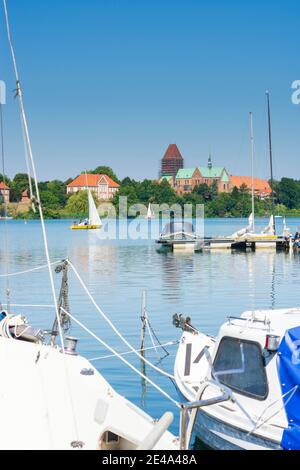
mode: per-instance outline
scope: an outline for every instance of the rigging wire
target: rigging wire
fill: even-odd
[[[180,408],[180,404],[175,400],[166,392],[159,386],[129,362],[120,354],[100,338],[87,327],[71,314],[62,307],[61,310],[73,320],[77,324],[85,331],[112,353],[114,355],[117,357],[141,377],[150,384],[166,398],[172,402],[176,407]]]
[[[41,203],[37,176],[33,154],[27,119],[24,106],[22,89],[20,83],[19,75],[15,52],[11,35],[9,18],[6,0],[3,0],[6,27],[8,40],[15,74],[16,84],[16,97],[18,97],[21,122],[23,127],[28,154],[28,159],[32,169],[34,184],[36,194],[35,198],[32,194],[32,202],[38,209],[40,219],[45,252],[47,263],[50,283],[55,309],[55,313],[58,324],[58,331],[64,359],[64,364],[72,412],[74,430],[78,440],[78,430],[70,384],[69,376],[65,354],[64,338],[60,320],[59,310],[55,291],[54,278],[51,267],[48,243],[42,206]],[[30,179],[30,173],[29,175],[29,181]]]
[[[32,268],[22,271],[11,273],[4,274],[0,274],[0,278],[3,277],[10,277],[17,276],[33,272],[39,270],[43,269],[48,268],[48,264],[46,264],[33,268]],[[62,260],[56,260],[58,261],[51,262],[51,266],[55,265],[61,261]],[[56,306],[52,305],[53,308]]]
[[[171,341],[170,341],[163,344],[151,346],[152,347],[148,347],[141,349],[137,349],[136,351],[140,352],[147,351],[151,350],[156,349],[159,347],[163,348],[163,349],[167,346],[169,346],[178,345],[179,341],[175,340]],[[116,357],[115,356],[114,354],[110,354],[112,355],[108,355],[96,357],[89,359],[90,362]],[[119,353],[122,356],[130,355],[133,354],[133,351],[131,350],[125,352]]]
[[[132,351],[143,361],[152,368],[161,374],[173,380],[175,378],[170,374],[163,371],[157,367],[152,363],[145,358],[139,353],[136,350],[126,339],[118,330],[113,323],[107,316],[99,306],[90,292],[76,269],[70,260],[67,260],[68,264],[69,264],[80,283],[89,298],[96,309],[102,317],[108,324],[116,334],[127,347]]]
[[[4,246],[5,258],[6,276],[8,273],[8,266],[9,262],[8,258],[9,254],[8,243],[8,228],[7,224],[8,210],[8,206],[6,197],[3,193],[4,205]],[[3,181],[5,185],[5,158],[4,135],[4,130],[3,109],[3,105],[0,101],[0,117],[1,149],[1,153],[2,171]],[[10,284],[9,279],[10,278],[6,277],[6,285],[5,289],[7,302],[7,309],[10,314]]]
[[[32,168],[36,195],[36,204],[38,208],[41,221],[42,232],[47,263],[52,294],[54,302],[57,319],[60,326],[59,318],[59,314],[55,290],[53,274],[51,268],[51,264],[44,218],[40,197],[38,183],[31,142],[24,105],[22,89],[20,83],[19,74],[17,64],[16,57],[11,35],[9,19],[6,0],[3,0],[4,9],[7,33],[15,74],[16,82],[16,95],[19,99],[21,121],[24,128],[29,159]],[[59,332],[62,348],[64,352],[64,342],[62,330],[59,325]]]

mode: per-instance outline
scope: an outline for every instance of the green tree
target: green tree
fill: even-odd
[[[19,202],[21,199],[22,192],[29,189],[29,184],[28,175],[25,173],[17,173],[11,183],[11,191],[10,196],[11,202]],[[34,182],[32,178],[31,179],[32,185],[34,188]]]
[[[119,212],[119,200],[120,196],[127,197],[127,205],[128,209],[135,204],[139,203],[135,188],[132,186],[121,186],[119,192],[117,192],[114,196],[112,200],[112,202],[116,208],[118,214]]]
[[[82,218],[88,216],[88,198],[87,191],[85,191],[81,190],[73,194],[69,197],[64,210],[63,212],[65,216],[76,217]],[[94,193],[92,193],[95,202],[97,205],[97,199]]]
[[[290,178],[282,178],[280,182],[275,184],[274,191],[275,189],[277,202],[284,205],[290,209],[300,208],[300,181],[295,180]]]
[[[116,175],[110,166],[99,166],[93,170],[92,170],[87,173],[98,174],[105,174],[114,180],[114,181],[119,183],[119,181]]]
[[[65,183],[61,181],[57,180],[53,180],[47,183],[47,190],[49,191],[57,197],[58,201],[60,207],[62,207],[66,204],[67,196],[67,188]]]
[[[7,176],[0,173],[0,182],[4,182],[5,184],[9,186],[11,185],[11,181],[10,180]]]
[[[212,185],[213,186],[210,186],[205,183],[203,184],[201,184],[194,188],[193,193],[201,197],[201,201],[205,202],[210,201],[215,197],[217,196],[217,194],[216,187]]]

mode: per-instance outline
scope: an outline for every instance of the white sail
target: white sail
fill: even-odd
[[[88,193],[89,213],[89,224],[101,227],[102,225],[102,223],[95,204],[93,197],[90,190],[88,188]]]
[[[248,226],[232,234],[232,237],[236,238],[237,237],[241,237],[249,233],[253,233],[254,227],[254,218],[253,213],[251,213],[248,220]]]
[[[155,218],[154,217],[154,213],[152,209],[151,205],[149,202],[147,214],[146,218],[149,219]]]
[[[266,227],[265,228],[261,233],[267,235],[275,235],[274,226],[274,217],[275,216],[271,215],[268,226]]]

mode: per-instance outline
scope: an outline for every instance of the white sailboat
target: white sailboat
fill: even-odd
[[[87,230],[90,229],[99,229],[102,227],[102,223],[98,212],[91,192],[89,188],[87,189],[88,199],[88,206],[89,214],[88,219],[85,219],[84,221],[77,224],[72,225],[71,228],[72,230],[83,229]]]
[[[207,238],[205,242],[207,248],[212,249],[228,249],[242,247],[244,248],[247,244],[256,248],[276,249],[278,237],[276,235],[274,213],[274,195],[272,190],[272,213],[270,217],[268,225],[262,231],[257,232],[255,228],[255,199],[254,176],[254,163],[255,149],[254,142],[253,119],[253,115],[250,111],[250,130],[251,152],[251,201],[252,211],[249,217],[247,226],[234,232],[231,236]],[[269,101],[268,103],[269,130],[270,142],[271,181],[273,181],[272,153],[271,140],[270,115],[269,106]]]
[[[150,220],[155,218],[155,215],[151,205],[151,203],[149,203],[147,212],[146,219]]]
[[[243,237],[249,239],[257,239],[261,238],[264,239],[263,246],[266,248],[265,239],[269,237],[272,244],[275,248],[277,244],[273,242],[273,238],[276,239],[275,226],[275,221],[273,213],[271,214],[268,225],[260,232],[255,232],[255,201],[254,178],[254,159],[255,149],[254,142],[253,119],[253,115],[250,111],[250,130],[251,152],[251,198],[252,212],[249,218],[249,222],[248,227],[237,232],[232,235],[232,237]],[[271,179],[273,178],[272,165],[271,166]],[[273,193],[272,195],[272,202],[273,200]]]
[[[68,259],[56,266],[55,271],[63,274],[61,290],[57,301],[52,265],[50,261],[46,229],[33,156],[14,49],[11,39],[6,0],[3,0],[8,36],[14,65],[20,109],[20,116],[24,132],[24,142],[34,182],[35,196],[35,208],[39,213],[52,297],[53,305],[20,305],[13,305],[6,288],[7,304],[0,305],[0,369],[1,385],[0,402],[1,408],[0,431],[1,436],[0,449],[25,450],[47,449],[54,450],[58,449],[111,450],[155,449],[174,450],[178,449],[178,441],[167,429],[173,418],[172,413],[167,413],[157,422],[145,413],[116,392],[91,363],[76,352],[77,339],[65,335],[72,321],[146,380],[156,385],[70,313],[67,296],[68,288],[67,270],[70,266],[94,306],[103,319],[116,331],[114,326],[97,305],[72,263]],[[31,309],[49,308],[55,311],[55,319],[51,331],[31,327],[23,314],[18,314],[19,308],[23,310],[27,307]],[[100,226],[91,194],[89,192],[90,212],[91,222]],[[9,277],[25,274],[23,271],[19,273],[9,273]],[[46,267],[42,266],[30,269],[25,273]],[[0,274],[0,278],[8,279],[7,274]],[[32,299],[37,289],[32,289]],[[123,342],[129,344],[123,337]]]

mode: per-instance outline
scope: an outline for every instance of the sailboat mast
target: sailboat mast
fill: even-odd
[[[88,198],[88,214],[89,224],[90,222],[91,215],[90,212],[90,205],[89,190],[88,185],[87,172],[85,169],[85,177],[86,183],[86,187]]]
[[[272,138],[271,119],[270,100],[270,96],[268,90],[266,93],[267,100],[268,118],[268,123],[269,143],[269,153],[270,159],[271,187],[272,192],[271,194],[272,202],[272,206],[273,224],[274,234],[276,233],[275,218],[275,205],[274,192],[273,185],[274,187],[273,166],[273,159],[272,142]]]
[[[254,141],[253,120],[253,114],[254,113],[250,112],[250,129],[251,149],[251,182],[252,202],[252,211],[253,223],[252,221],[253,227],[253,232],[255,232],[255,203],[254,182]]]

